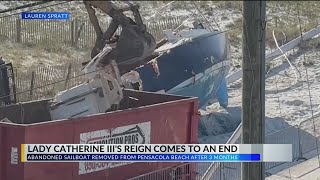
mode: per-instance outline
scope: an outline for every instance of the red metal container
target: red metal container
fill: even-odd
[[[163,144],[180,144],[197,143],[198,111],[198,103],[197,98],[176,96],[128,90],[124,90],[125,99],[121,106],[122,110],[85,117],[71,119],[51,121],[47,110],[48,100],[38,101],[4,107],[0,107],[0,119],[6,117],[14,123],[0,123],[0,180],[92,180],[120,180],[133,177],[160,169],[175,166],[182,163],[134,163],[130,164],[92,163],[21,163],[20,150],[21,144],[35,144],[39,143],[48,144],[72,144],[87,143],[95,141],[101,143],[140,143]],[[108,134],[113,136],[109,137],[104,136]]]

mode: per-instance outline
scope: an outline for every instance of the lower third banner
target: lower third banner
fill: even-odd
[[[39,161],[44,162],[69,162],[90,161],[95,162],[99,161],[116,162],[157,162],[161,161],[178,162],[184,161],[193,162],[206,162],[210,161],[231,162],[256,162],[261,160],[260,154],[27,154],[26,159],[23,160],[23,162],[35,162]]]

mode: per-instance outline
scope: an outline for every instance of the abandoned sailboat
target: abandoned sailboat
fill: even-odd
[[[203,28],[196,28],[188,30],[184,30],[177,33],[167,30],[164,32],[168,41],[168,42],[156,49],[155,51],[161,54],[155,59],[146,64],[135,69],[133,72],[138,73],[139,82],[142,84],[143,91],[160,92],[178,95],[199,97],[200,103],[200,107],[204,107],[208,105],[209,102],[215,99],[218,99],[220,106],[225,107],[228,105],[228,98],[225,78],[230,68],[230,45],[226,34],[218,31],[212,32]],[[127,74],[125,74],[122,79],[126,79]]]

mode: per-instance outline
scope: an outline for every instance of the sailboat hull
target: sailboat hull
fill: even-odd
[[[211,100],[218,99],[221,106],[227,106],[228,102],[228,99],[225,82],[225,77],[229,70],[230,63],[229,59],[230,47],[228,39],[224,33],[214,32],[208,32],[200,35],[195,35],[192,37],[188,38],[189,42],[184,42],[177,45],[173,43],[163,50],[163,54],[158,57],[154,63],[149,63],[136,69],[140,76],[142,82],[143,90],[153,92],[163,92],[171,94],[198,97],[200,101],[200,106],[206,106]]]

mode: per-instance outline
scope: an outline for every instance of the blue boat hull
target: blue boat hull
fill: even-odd
[[[204,107],[208,105],[210,105],[213,100],[217,99],[222,107],[227,107],[228,103],[227,86],[222,82],[224,81],[225,83],[225,70],[223,69],[219,69],[207,74],[193,84],[191,84],[181,89],[168,91],[167,93],[172,94],[187,96],[191,96],[198,97],[199,99],[199,103],[200,107]]]
[[[228,39],[224,33],[214,32],[210,32],[194,37],[193,36],[191,42],[185,42],[178,46],[169,49],[170,52],[163,54],[156,59],[158,69],[158,73],[151,62],[134,70],[139,73],[142,82],[143,90],[153,92],[162,92],[179,95],[188,96],[194,96],[199,98],[200,107],[207,106],[209,102],[215,99],[218,99],[221,106],[226,107],[228,103],[227,86],[226,88],[225,77],[229,70],[230,61],[229,60],[230,47]]]

